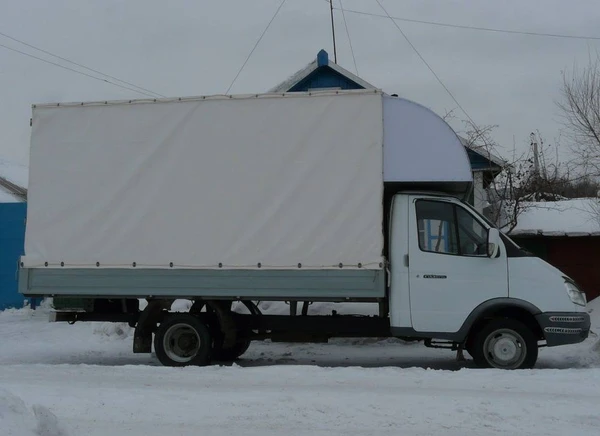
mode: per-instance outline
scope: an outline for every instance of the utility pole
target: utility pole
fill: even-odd
[[[539,155],[538,144],[534,133],[531,133],[530,135],[532,150],[533,148],[534,179],[533,177],[535,191],[534,196],[535,201],[539,201],[540,197],[540,174]]]
[[[534,161],[534,173],[536,177],[539,177],[540,173],[539,155],[538,144],[534,133],[530,133],[531,144],[533,149]]]
[[[334,63],[338,64],[337,63],[337,56],[336,43],[335,32],[334,17],[333,0],[329,0],[330,6],[331,19],[332,35],[333,39],[334,59]]]

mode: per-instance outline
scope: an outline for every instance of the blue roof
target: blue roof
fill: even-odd
[[[335,88],[346,89],[364,89],[365,87],[355,81],[338,69],[334,69],[330,65],[328,53],[322,49],[317,56],[316,68],[305,76],[286,91],[289,92],[305,92],[311,89]]]
[[[472,170],[478,170],[499,171],[502,167],[474,150],[468,147],[466,147]]]
[[[364,89],[362,86],[333,70],[327,66],[321,66],[288,90],[288,92],[304,92],[313,89],[331,88],[350,89]]]

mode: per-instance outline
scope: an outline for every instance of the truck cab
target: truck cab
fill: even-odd
[[[392,202],[389,228],[390,250],[390,325],[394,336],[433,338],[462,343],[480,365],[511,368],[532,366],[537,357],[538,341],[545,341],[546,347],[584,341],[587,336],[590,324],[589,316],[585,311],[585,295],[570,278],[542,260],[524,251],[508,237],[502,234],[472,207],[452,196],[430,193],[406,192],[395,195]]]

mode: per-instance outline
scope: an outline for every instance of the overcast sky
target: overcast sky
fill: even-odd
[[[222,93],[226,91],[239,68],[282,0],[198,0],[194,1],[120,0],[0,0],[0,32],[95,69],[167,96],[184,96]],[[600,41],[552,38],[484,32],[399,22],[402,29],[474,120],[481,125],[497,124],[496,138],[502,145],[502,153],[510,156],[514,138],[519,150],[526,148],[530,131],[538,129],[551,143],[559,136],[558,113],[554,102],[559,96],[562,70],[587,62],[588,52],[599,50]],[[28,159],[30,104],[45,102],[140,98],[140,94],[70,72],[0,47],[0,156],[26,165]],[[591,0],[381,0],[392,16],[473,26],[600,37],[600,1]],[[457,107],[389,19],[346,13],[360,76],[374,85],[425,105],[441,114]],[[332,54],[329,10],[326,0],[288,0],[232,89],[233,93],[260,92],[265,91],[311,61],[322,47]],[[352,71],[354,67],[340,11],[336,11],[339,64]],[[342,0],[345,8],[382,14],[376,0]],[[63,64],[67,64],[0,36],[0,43]],[[465,117],[457,110],[457,118]]]

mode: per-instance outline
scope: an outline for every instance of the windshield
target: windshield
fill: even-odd
[[[461,199],[461,203],[467,207],[468,207],[470,211],[471,211],[482,220],[489,226],[493,228],[497,228],[497,226],[492,223],[483,215],[476,210],[473,206],[462,200]],[[503,232],[499,229],[502,239],[511,243],[517,248],[521,249],[521,247],[516,243],[508,236]]]

